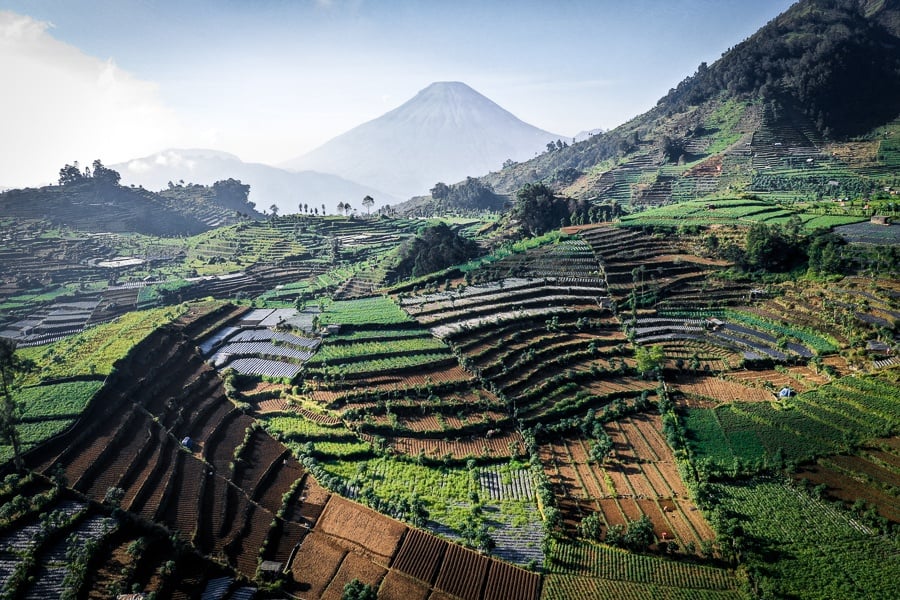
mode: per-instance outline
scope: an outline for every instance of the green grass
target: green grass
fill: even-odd
[[[737,579],[725,569],[668,560],[659,557],[637,555],[618,549],[582,541],[554,540],[551,546],[550,559],[545,566],[547,574],[543,599],[583,599],[604,597],[627,598],[740,598]]]
[[[24,388],[15,393],[15,399],[23,408],[22,418],[29,420],[38,420],[44,417],[77,416],[84,410],[90,400],[102,386],[102,381],[75,381],[43,386]]]
[[[801,394],[782,403],[732,403],[709,409],[693,408],[686,411],[685,422],[690,445],[696,458],[709,461],[726,472],[733,467],[736,459],[747,465],[761,466],[781,454],[784,460],[798,462],[851,449],[867,440],[892,434],[900,430],[900,387],[887,381],[871,377],[847,377]]]
[[[470,513],[469,493],[478,489],[466,468],[430,467],[383,457],[378,457],[364,462],[335,461],[325,465],[327,471],[365,487],[371,487],[376,496],[383,498],[404,498],[410,501],[417,497],[425,504],[431,519],[456,530],[463,528]]]
[[[762,222],[769,224],[785,223],[795,216],[800,218],[808,230],[857,222],[866,219],[860,216],[826,215],[810,212],[775,203],[771,200],[735,198],[711,198],[702,200],[691,200],[655,208],[622,217],[622,224],[628,226],[662,226],[677,227],[681,225],[697,225],[706,226],[716,224],[741,225]]]
[[[720,502],[719,511],[739,522],[745,533],[745,554],[751,570],[757,571],[757,583],[775,597],[820,598],[894,598],[896,593],[896,576],[900,569],[900,544],[895,540],[861,531],[843,512],[779,481],[765,480],[739,484],[712,484],[711,494]]]
[[[31,385],[48,380],[87,375],[108,375],[116,361],[125,356],[139,342],[157,328],[174,320],[188,309],[186,304],[168,307],[128,313],[110,323],[94,327],[80,334],[48,345],[25,348],[18,351],[22,357],[34,361],[38,369],[28,377],[26,384]]]
[[[394,371],[425,366],[452,357],[452,353],[448,351],[439,353],[426,353],[378,358],[334,365],[312,365],[309,370],[310,373],[324,372],[331,375],[357,375],[366,373],[375,374],[386,371]]]
[[[388,297],[375,297],[356,300],[340,301],[334,301],[327,305],[319,317],[319,323],[323,325],[331,324],[348,325],[390,325],[408,322],[412,320]]]
[[[385,341],[364,341],[345,344],[335,344],[329,337],[313,357],[306,363],[310,366],[318,366],[325,362],[332,364],[348,361],[373,358],[392,353],[425,353],[430,351],[449,352],[449,347],[442,341],[433,337],[426,338],[416,338]]]

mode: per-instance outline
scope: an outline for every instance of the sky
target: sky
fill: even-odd
[[[108,165],[172,148],[207,148],[230,152],[245,161],[279,165],[397,107],[434,81],[463,81],[527,123],[566,137],[594,128],[610,129],[647,110],[703,62],[711,63],[791,5],[791,0],[563,0],[548,1],[252,0],[0,0],[0,188],[54,182],[60,167],[77,159],[83,166],[98,158]]]

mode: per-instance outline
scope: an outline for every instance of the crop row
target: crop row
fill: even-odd
[[[367,341],[345,344],[334,344],[327,340],[312,359],[307,363],[311,366],[318,365],[325,362],[330,363],[343,361],[347,359],[357,359],[365,357],[375,357],[379,355],[394,353],[422,353],[432,351],[450,351],[443,341],[433,337],[416,337],[416,338],[385,341]]]
[[[319,323],[323,325],[331,324],[346,325],[389,325],[409,322],[409,317],[388,297],[375,297],[363,299],[342,301],[335,301],[329,304],[319,316]]]

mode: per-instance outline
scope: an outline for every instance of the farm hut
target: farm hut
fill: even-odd
[[[336,335],[340,333],[340,324],[330,324],[325,326],[323,331],[325,335]]]
[[[755,288],[750,290],[749,295],[749,299],[751,300],[763,298],[767,298],[769,295],[768,290],[763,288]]]
[[[283,564],[277,561],[265,560],[260,563],[259,568],[260,577],[264,580],[270,581],[274,581],[280,578],[283,572]]]
[[[115,598],[118,600],[144,600],[146,597],[146,595],[142,593],[131,593],[127,594],[120,594]]]
[[[866,349],[867,353],[873,354],[884,355],[889,355],[892,351],[891,347],[888,343],[876,340],[869,340],[866,345]]]
[[[788,398],[794,395],[794,391],[789,387],[783,387],[778,393],[778,397],[781,398]]]
[[[715,317],[707,318],[705,323],[707,329],[716,330],[724,326],[725,322]]]
[[[189,450],[193,450],[193,443],[192,439],[188,436],[185,436],[181,442],[182,446],[183,446]]]
[[[871,224],[884,225],[891,225],[890,217],[885,215],[873,215],[870,219]]]

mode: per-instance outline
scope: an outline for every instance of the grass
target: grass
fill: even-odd
[[[134,346],[158,327],[171,322],[187,310],[187,304],[128,313],[110,323],[97,326],[77,335],[48,345],[25,348],[18,351],[22,357],[34,361],[37,368],[26,380],[26,385],[34,385],[42,381],[87,375],[109,375],[115,362],[126,355]]]
[[[841,511],[779,481],[762,480],[739,484],[712,484],[712,493],[718,500],[718,510],[740,524],[744,531],[745,559],[759,586],[774,597],[831,598],[892,598],[896,592],[896,575],[900,570],[900,543],[887,537],[872,535],[862,530]]]
[[[336,301],[327,304],[319,317],[319,324],[324,325],[332,324],[345,325],[390,325],[409,322],[410,318],[388,297],[375,297],[356,300]]]
[[[23,408],[22,417],[27,420],[40,420],[45,417],[76,416],[82,412],[90,400],[102,386],[102,381],[76,381],[51,385],[23,388],[15,395],[15,399]]]
[[[662,226],[677,227],[683,225],[697,225],[706,226],[715,224],[738,225],[762,222],[769,224],[778,223],[785,223],[795,216],[800,218],[805,228],[811,230],[823,227],[830,227],[863,221],[866,217],[846,215],[826,215],[776,203],[768,200],[744,198],[712,198],[703,200],[692,200],[655,208],[622,217],[621,221],[624,226]]]

